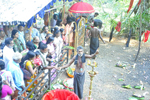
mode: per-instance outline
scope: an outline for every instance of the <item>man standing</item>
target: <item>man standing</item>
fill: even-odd
[[[89,33],[91,37],[90,42],[90,54],[94,54],[99,47],[99,36],[103,42],[104,44],[105,42],[102,37],[99,29],[97,28],[98,24],[97,22],[94,22],[94,28],[92,28],[90,29],[90,33]]]
[[[9,64],[9,61],[11,61],[14,53],[13,48],[14,43],[13,45],[13,39],[11,38],[6,38],[5,41],[5,46],[3,50],[3,59],[5,63],[5,70],[7,67],[8,62]]]
[[[49,29],[48,31],[48,26],[44,26],[42,30],[42,33],[40,35],[40,41],[41,41],[45,40],[45,36],[48,34],[50,34]]]
[[[31,31],[32,39],[36,36],[38,36],[39,38],[40,34],[37,28],[37,25],[35,23],[32,27],[31,25]]]
[[[17,53],[14,53],[13,57],[13,61],[11,61],[9,62],[7,67],[7,71],[10,71],[12,75],[14,82],[16,86],[16,91],[15,89],[13,99],[17,97],[18,96],[18,92],[21,91],[23,91],[25,86],[23,73],[21,69],[20,68],[19,64],[21,61],[22,56],[19,52],[15,52]],[[22,96],[26,97],[27,96],[25,92]]]
[[[89,16],[88,21],[90,23],[92,23],[94,21],[94,17],[97,17],[99,15],[96,11],[94,15]]]
[[[18,25],[18,31],[19,35],[18,39],[23,43],[24,49],[26,49],[26,44],[25,40],[24,36],[25,38],[24,33],[24,27],[22,25]]]
[[[49,69],[56,68],[56,66],[48,66],[49,62],[51,62],[51,60],[48,56],[48,49],[47,44],[45,44],[41,42],[40,43],[39,48],[41,49],[36,49],[35,52],[38,51],[39,51],[40,55],[40,59],[42,62],[42,66],[44,69]],[[47,71],[49,70],[45,70]]]
[[[85,66],[86,58],[92,58],[97,54],[99,53],[98,49],[94,54],[90,55],[85,55],[83,52],[83,48],[84,47],[80,46],[78,47],[77,48],[77,52],[78,54],[71,59],[69,63],[63,66],[58,68],[59,70],[65,68],[69,67],[72,63],[73,63],[73,61],[76,66],[74,73],[74,81],[73,86],[74,84],[74,89],[75,95],[76,93],[81,100],[83,97],[83,89],[85,78],[85,72],[84,70]]]

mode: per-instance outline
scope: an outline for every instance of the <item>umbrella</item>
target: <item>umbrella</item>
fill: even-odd
[[[94,8],[89,4],[85,2],[79,2],[74,4],[70,7],[69,12],[75,13],[79,15],[85,15],[86,16],[88,14],[95,12]]]

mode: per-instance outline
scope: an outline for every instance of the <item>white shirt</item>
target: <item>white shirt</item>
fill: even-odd
[[[61,49],[63,45],[63,39],[60,37],[55,37],[54,39],[54,43],[56,46],[56,52],[57,56],[59,56],[61,52]]]
[[[44,33],[41,33],[40,36],[40,41],[41,41],[45,40],[45,36],[48,34]]]
[[[6,46],[5,46],[3,50],[3,59],[5,63],[5,70],[7,67],[7,65],[10,60],[11,62],[13,58],[12,58],[14,53],[13,49]]]

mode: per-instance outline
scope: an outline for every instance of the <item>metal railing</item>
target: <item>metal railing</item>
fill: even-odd
[[[42,69],[40,69],[39,72],[34,79],[32,77],[32,83],[31,81],[27,87],[24,87],[26,88],[22,91],[19,91],[18,94],[18,98],[20,98],[25,100],[29,99],[27,100],[42,100],[43,95],[44,95],[47,90],[50,90],[51,86],[51,83],[57,78],[59,73],[61,72],[56,70],[52,75],[51,73],[51,69],[47,70],[49,71],[45,73],[46,72]],[[58,67],[62,65],[64,63],[68,63],[68,50],[63,50],[63,54],[62,55],[58,60],[56,63],[57,65],[58,63]],[[35,87],[34,88],[30,88],[31,90],[30,92],[25,92],[28,91],[27,90],[36,80],[37,82],[37,83]],[[24,92],[28,93],[27,94],[27,95],[26,97],[22,97],[22,94],[26,93]],[[52,78],[55,73],[56,75],[55,79],[51,80],[51,78]],[[44,74],[44,75],[42,78],[41,75]],[[48,77],[48,79],[44,79],[47,77]],[[42,84],[42,83],[44,80],[44,84]],[[29,97],[32,95],[32,98]],[[41,87],[41,83],[42,85]],[[38,91],[37,89],[38,87]]]

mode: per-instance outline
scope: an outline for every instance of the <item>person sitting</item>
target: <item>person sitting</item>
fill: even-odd
[[[7,65],[9,62],[10,61],[11,61],[14,53],[13,48],[13,39],[11,38],[6,38],[5,41],[5,46],[3,50],[3,59],[5,63],[5,69],[7,69]]]
[[[11,39],[12,38],[14,43],[13,48],[14,52],[22,52],[24,49],[22,42],[18,39],[19,35],[17,30],[13,30],[11,35]]]
[[[14,91],[14,95],[12,97],[13,99],[17,99],[18,93],[19,91],[23,91],[25,87],[24,78],[24,76],[19,64],[21,62],[22,56],[19,52],[15,52],[13,55],[13,60],[8,63],[7,70],[11,72],[14,82],[16,86],[16,90]],[[21,95],[24,97],[28,96],[27,95],[25,91],[24,94]]]
[[[11,100],[11,96],[15,95],[14,94],[14,92],[10,85],[7,81],[2,81],[2,77],[0,75],[0,100]]]
[[[37,49],[39,45],[39,43],[40,41],[38,36],[35,36],[33,39],[33,43],[36,48]]]

